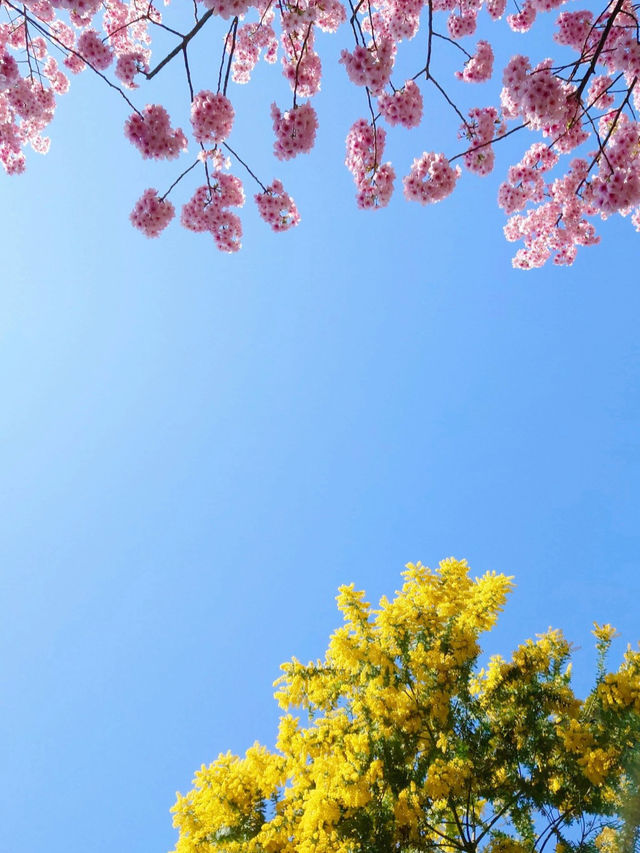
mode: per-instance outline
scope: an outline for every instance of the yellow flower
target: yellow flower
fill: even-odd
[[[616,756],[616,751],[612,749],[608,750],[598,749],[591,750],[578,760],[578,764],[583,768],[584,775],[595,785],[600,786],[605,780],[609,771],[614,763]]]
[[[600,625],[596,622],[594,622],[594,628],[592,633],[601,643],[610,643],[613,639],[619,635],[616,629],[609,624]]]
[[[618,834],[612,827],[604,827],[595,839],[595,843],[598,849],[602,853],[614,853],[618,848]]]

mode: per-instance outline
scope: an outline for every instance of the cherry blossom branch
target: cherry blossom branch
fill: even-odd
[[[165,200],[175,186],[190,172],[197,166],[200,161],[199,157],[185,170],[180,174],[178,178],[173,182],[169,188],[160,198],[161,202]]]
[[[615,112],[615,116],[607,133],[602,143],[602,149],[604,150],[619,121],[620,116],[632,93],[638,78],[635,76],[627,92],[625,97],[620,106]],[[600,151],[594,157],[586,172],[589,172],[595,166],[600,158]],[[583,181],[580,186],[582,186]]]
[[[448,162],[451,163],[464,156],[491,145],[495,142],[505,138],[522,129],[529,126],[530,122],[525,122],[493,138],[487,142],[479,144],[459,153],[448,159]]]
[[[222,78],[228,42],[231,35],[234,24],[238,20],[236,16],[232,22],[226,35],[223,48],[220,64],[218,76],[217,92],[220,92],[222,85]],[[229,59],[229,63],[231,63],[232,56]],[[234,40],[234,47],[235,45],[235,38]]]
[[[460,110],[452,100],[444,89],[431,74],[427,74],[428,78],[436,87],[441,93],[445,99],[456,113],[467,128],[470,129],[470,126],[467,120]]]
[[[147,80],[151,79],[171,61],[179,53],[185,49],[188,44],[212,16],[214,12],[211,8],[205,14],[196,24],[189,33],[184,36],[182,40],[151,72],[143,72]]]
[[[433,27],[433,0],[429,0],[428,7],[428,36],[427,57],[424,70],[426,79],[429,79],[430,75],[430,65],[432,53]]]
[[[233,21],[230,30],[232,40],[229,55],[223,88],[223,94],[226,96],[233,57],[235,49],[237,32],[239,20],[238,16],[236,16]],[[225,38],[225,49],[226,51],[227,40]]]
[[[440,39],[450,43],[457,48],[462,52],[470,59],[472,58],[472,55],[457,41],[434,30],[433,32],[433,36]]]
[[[351,9],[352,13],[350,20],[350,24],[352,28],[356,44],[365,44],[366,40],[363,33],[359,18],[357,16],[358,11],[364,2],[368,2],[368,0],[360,0],[356,7],[353,6],[352,0],[349,0],[349,5]]]
[[[29,44],[29,38],[27,22],[27,16],[26,9],[23,5],[24,29],[24,33],[25,49],[30,75],[30,79],[33,79],[34,74],[33,69],[31,62],[31,54]]]
[[[609,17],[601,35],[600,40],[591,60],[590,64],[582,80],[573,96],[579,101],[590,77],[594,72],[598,59],[604,47],[610,31],[613,25],[615,18],[622,7],[624,0],[617,0],[614,10]]]
[[[34,27],[50,42],[67,55],[71,54],[79,58],[97,75],[111,88],[115,90],[125,101],[133,111],[142,117],[142,114],[122,90],[120,87],[115,84],[89,61],[82,56],[79,52],[69,47],[60,39],[56,36],[38,20],[25,12],[25,19]],[[10,0],[3,1],[18,14],[22,14]]]
[[[190,68],[188,58],[187,48],[185,47],[182,52],[183,54],[183,59],[185,67],[185,72],[187,80],[189,90],[190,94],[190,101],[192,102],[194,98],[194,89],[192,83]]]
[[[310,22],[307,29],[300,51],[300,54],[297,60],[295,71],[293,99],[293,107],[295,108],[297,104],[297,95],[299,71],[302,60],[304,56],[307,44],[310,37],[313,25],[313,22]]]
[[[587,119],[591,125],[597,142],[599,151],[603,155],[611,173],[613,173],[614,170],[612,166],[602,142],[599,132],[594,120],[587,110],[586,115]]]
[[[227,142],[223,142],[222,144],[224,148],[228,150],[243,166],[247,171],[256,181],[262,188],[263,192],[267,192],[267,187],[260,180],[250,168],[246,162],[235,152]]]

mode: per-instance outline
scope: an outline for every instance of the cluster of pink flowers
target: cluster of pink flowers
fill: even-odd
[[[303,11],[301,15],[284,14],[283,19],[283,31],[282,43],[284,55],[282,59],[283,75],[289,81],[292,91],[301,97],[313,97],[320,89],[322,69],[320,57],[314,49],[314,29],[312,16]]]
[[[248,11],[250,4],[249,0],[203,0],[205,7],[213,11],[217,15],[226,20],[235,16],[242,16]]]
[[[366,209],[379,208],[387,205],[393,192],[395,173],[390,163],[380,163],[384,151],[386,135],[384,130],[368,123],[365,119],[359,119],[352,126],[347,136],[345,164],[352,173],[356,187],[356,201],[359,208]]]
[[[207,90],[202,90],[194,96],[191,106],[191,121],[194,137],[199,143],[212,142],[216,143],[221,142],[229,136],[233,127],[234,113],[233,106],[228,98],[222,94],[216,94]]]
[[[115,71],[116,76],[126,88],[137,88],[138,84],[134,80],[139,73],[145,73],[149,71],[148,52],[143,50],[132,50],[120,55],[117,61]]]
[[[503,73],[503,88],[501,98],[503,112],[507,118],[521,117],[535,129],[543,129],[548,126],[566,122],[572,107],[567,96],[574,90],[553,74],[550,69],[551,61],[547,59],[532,70],[529,60],[525,56],[517,55],[510,60]]]
[[[93,29],[87,29],[80,34],[77,41],[77,51],[88,64],[95,69],[103,71],[113,62],[114,55],[113,51],[109,45],[103,42],[98,33]]]
[[[458,167],[452,168],[444,154],[429,153],[425,152],[420,158],[414,159],[409,175],[403,179],[404,194],[407,200],[417,201],[424,205],[441,201],[453,192],[462,170]]]
[[[499,20],[503,16],[506,9],[507,0],[486,0],[485,6],[489,15],[494,21]]]
[[[524,240],[525,247],[517,251],[513,261],[515,267],[525,269],[540,267],[552,257],[556,265],[567,265],[573,263],[579,246],[593,245],[599,242],[593,224],[587,221],[586,216],[592,213],[590,206],[582,200],[578,194],[588,175],[589,166],[585,160],[577,158],[572,161],[568,173],[562,178],[558,178],[545,188],[550,199],[527,213],[511,217],[504,229],[506,238],[510,241]]]
[[[507,216],[523,209],[528,202],[539,203],[543,201],[546,193],[546,185],[543,175],[554,167],[558,161],[558,156],[553,150],[542,142],[532,144],[520,162],[509,169],[507,181],[503,182],[499,188],[498,197],[499,206],[504,209]]]
[[[345,50],[341,52],[340,62],[345,65],[349,79],[357,85],[367,86],[372,94],[377,95],[381,93],[388,82],[393,68],[397,47],[392,39],[383,37],[368,47],[357,45],[352,52]]]
[[[274,102],[271,107],[271,116],[273,120],[273,128],[276,135],[276,140],[274,144],[274,154],[278,159],[283,160],[291,159],[301,153],[307,153],[313,148],[318,124],[316,113],[312,105],[307,102],[282,113]]]
[[[474,108],[469,111],[469,121],[462,126],[460,135],[466,137],[469,148],[463,159],[464,165],[471,171],[483,176],[488,174],[493,170],[495,155],[491,143],[497,133],[504,132],[504,126],[500,119],[498,111],[493,106],[484,108]]]
[[[494,54],[489,40],[478,41],[473,55],[459,42],[475,33],[482,8],[495,21],[505,14],[507,0],[433,0],[429,5],[429,34],[426,64],[398,90],[391,81],[400,42],[417,36],[425,0],[365,0],[346,11],[343,0],[297,0],[276,5],[270,0],[196,0],[196,24],[186,17],[174,27],[165,26],[159,8],[145,0],[24,0],[19,12],[0,1],[8,19],[0,25],[0,163],[9,174],[24,170],[26,145],[43,154],[50,142],[43,132],[53,117],[57,97],[69,89],[68,74],[92,69],[119,89],[133,110],[125,125],[125,135],[146,159],[174,159],[187,149],[187,138],[180,128],[173,129],[166,108],[158,103],[139,110],[124,92],[157,75],[174,56],[183,62],[191,95],[191,134],[202,150],[197,160],[180,175],[176,184],[196,166],[206,172],[206,182],[183,208],[182,223],[193,231],[209,231],[223,251],[239,249],[242,225],[232,209],[244,203],[241,182],[225,171],[230,167],[219,147],[230,135],[235,118],[228,82],[247,83],[260,57],[274,64],[280,51],[283,74],[293,94],[288,108],[271,105],[275,157],[284,161],[313,149],[318,125],[316,111],[308,100],[319,92],[323,67],[316,46],[317,29],[332,33],[349,20],[355,43],[339,55],[350,80],[364,89],[372,120],[357,120],[347,135],[346,163],[354,178],[359,208],[385,207],[393,192],[395,173],[390,163],[382,161],[386,137],[379,118],[394,126],[417,128],[423,120],[423,87],[429,87],[446,109],[463,116],[436,65],[443,29],[432,20],[443,14],[449,36],[470,58],[454,76],[464,83],[482,84],[493,76]],[[494,141],[507,134],[507,121],[522,124],[548,142],[535,141],[499,188],[498,201],[510,218],[506,230],[509,239],[525,241],[515,258],[516,266],[534,267],[553,257],[554,263],[571,263],[579,246],[598,241],[588,218],[630,214],[633,225],[640,230],[640,126],[632,109],[640,110],[640,16],[633,0],[605,4],[599,15],[587,10],[558,12],[554,42],[578,52],[574,62],[535,61],[517,54],[505,66],[499,105],[471,108],[459,134],[467,150],[418,156],[403,183],[405,197],[425,204],[442,200],[454,190],[461,171],[454,161],[460,157],[466,169],[484,176],[495,167]],[[188,53],[192,36],[215,25],[215,18],[230,20],[214,62],[218,93],[195,85],[200,69]],[[260,215],[278,232],[299,222],[298,209],[278,179],[255,197]],[[137,202],[130,219],[146,236],[156,237],[174,216],[173,204],[150,188]],[[565,0],[525,0],[507,22],[517,33],[529,30],[539,14],[563,7]],[[151,62],[151,33],[162,24],[166,38],[176,37],[173,51]],[[597,138],[598,148],[574,160],[563,176],[558,156],[574,153],[588,138]],[[175,16],[187,12],[164,0]]]
[[[4,89],[0,88],[0,162],[8,174],[19,174],[25,170],[25,158],[21,148],[27,141],[38,153],[44,153],[48,150],[49,140],[41,135],[53,117],[55,106],[55,96],[52,88],[46,89],[38,82],[22,77],[15,77],[13,65],[5,60],[2,67],[3,75],[0,80]]]
[[[470,83],[478,83],[487,81],[491,78],[493,71],[494,56],[492,48],[489,42],[482,40],[477,43],[476,54],[467,61],[462,72],[456,72],[456,77]]]
[[[455,40],[474,34],[477,27],[477,17],[482,4],[482,0],[460,0],[460,2],[445,0],[442,4],[444,8],[450,12],[447,22],[447,27],[450,37]]]
[[[299,58],[284,56],[282,62],[284,76],[289,82],[292,90],[297,96],[306,97],[311,97],[320,91],[322,70],[320,56],[310,48],[306,48]]]
[[[101,5],[101,0],[56,0],[51,5],[68,10],[71,14],[73,19],[80,22],[84,21],[87,22],[96,14]]]
[[[285,191],[281,181],[275,180],[263,192],[255,195],[255,200],[261,217],[276,232],[285,231],[299,224],[300,216],[294,201]]]
[[[261,22],[244,24],[238,28],[232,62],[232,78],[234,82],[243,84],[249,82],[252,73],[260,58],[261,53],[264,49],[264,58],[267,63],[274,64],[277,59],[278,42],[272,24],[275,12],[270,7]],[[227,43],[227,50],[231,51],[231,44]]]
[[[589,106],[594,106],[600,110],[604,110],[613,105],[615,98],[610,92],[613,82],[609,76],[605,75],[598,75],[593,77],[588,89],[587,99]]]
[[[622,113],[616,120],[614,116],[604,116],[600,122],[600,132],[603,136],[610,133],[606,156],[600,158],[598,174],[592,178],[584,193],[584,197],[603,219],[619,211],[625,215],[634,207],[640,204],[640,126]]]
[[[593,26],[593,13],[587,9],[574,12],[562,12],[558,17],[556,24],[558,29],[554,35],[554,39],[558,44],[569,46],[581,53],[583,48],[588,45],[588,41],[594,33]]]
[[[6,92],[12,85],[18,81],[20,74],[18,65],[14,57],[5,51],[0,58],[0,92]]]
[[[367,33],[371,33],[373,29],[377,35],[384,35],[396,42],[412,39],[417,33],[420,25],[420,14],[425,4],[420,0],[380,0],[375,5],[377,10],[375,14],[363,21],[363,28]]]
[[[187,149],[187,140],[181,129],[172,129],[167,111],[161,105],[148,105],[145,109],[143,114],[133,113],[125,123],[125,135],[139,150],[144,158],[165,159],[175,159],[181,151]]]
[[[234,176],[223,172],[216,172],[211,176],[210,184],[199,187],[191,198],[182,208],[181,222],[184,227],[198,233],[207,232],[211,233],[219,250],[230,253],[238,251],[241,247],[242,227],[240,218],[228,208],[233,207],[241,207],[245,201],[244,192],[240,180]]]
[[[167,226],[175,215],[175,209],[172,203],[158,197],[157,190],[151,188],[146,190],[136,204],[130,216],[132,224],[150,238],[157,237]]]
[[[396,90],[393,94],[381,93],[378,97],[378,105],[380,112],[387,122],[392,125],[401,125],[407,128],[418,127],[422,119],[423,109],[423,100],[421,92],[414,80],[408,80],[402,89]]]

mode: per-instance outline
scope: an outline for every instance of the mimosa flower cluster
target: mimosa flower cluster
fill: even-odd
[[[640,652],[629,647],[618,670],[608,671],[607,656],[616,631],[609,625],[593,624],[597,658],[595,685],[584,699],[576,695],[571,682],[572,645],[558,629],[549,628],[517,646],[507,659],[496,653],[481,663],[480,636],[494,627],[513,584],[511,578],[491,572],[474,578],[465,562],[451,558],[432,571],[420,564],[408,564],[401,590],[373,607],[352,584],[341,587],[336,600],[344,622],[333,632],[324,656],[305,664],[295,658],[283,665],[275,696],[282,710],[274,750],[255,743],[242,757],[226,752],[196,772],[191,791],[179,796],[172,812],[179,835],[174,853],[295,853],[348,853],[380,850],[467,850],[473,853],[541,853],[546,837],[558,842],[555,851],[571,850],[575,831],[581,832],[580,848],[600,853],[633,850],[638,826],[637,750],[640,737]]]
[[[483,178],[496,168],[499,140],[514,133],[535,135],[519,149],[526,152],[517,166],[504,165],[497,200],[508,216],[506,239],[523,242],[513,261],[520,268],[573,263],[579,247],[598,243],[595,222],[619,213],[640,230],[640,166],[639,149],[640,71],[639,4],[629,0],[579,0],[582,8],[564,10],[565,0],[525,0],[512,8],[503,0],[305,0],[197,0],[192,4],[133,0],[0,0],[0,163],[8,174],[19,174],[26,166],[25,149],[45,154],[50,144],[46,133],[60,97],[69,89],[69,74],[89,73],[124,104],[125,136],[146,160],[189,158],[164,193],[146,189],[130,214],[133,224],[148,236],[156,237],[173,217],[173,197],[193,193],[180,220],[188,229],[210,231],[219,249],[235,252],[240,246],[241,224],[232,202],[221,202],[232,183],[245,196],[239,173],[258,183],[257,212],[276,231],[288,230],[301,220],[296,205],[278,178],[267,186],[252,169],[251,146],[261,144],[260,134],[246,141],[234,139],[236,108],[233,86],[248,83],[258,62],[280,63],[286,91],[263,111],[272,118],[274,158],[286,162],[313,151],[322,120],[311,101],[321,89],[323,65],[320,49],[323,33],[346,38],[339,52],[345,83],[362,89],[362,111],[348,131],[346,162],[356,185],[356,205],[367,210],[388,206],[394,192],[396,167],[383,157],[387,128],[423,129],[421,138],[428,139],[430,126],[452,125],[451,151],[417,149],[412,163],[398,165],[405,198],[423,204],[437,203],[453,193],[465,170]],[[491,24],[503,18],[514,33],[530,31],[540,14],[556,14],[554,38],[541,57],[514,53],[500,74],[494,75],[495,56],[490,37]],[[170,73],[169,68],[181,68],[190,97],[179,116],[179,107],[134,101],[144,83]],[[208,40],[209,70],[191,67],[190,52],[195,41]],[[402,42],[421,39],[422,66],[407,69]],[[455,72],[440,64],[446,50],[464,54]],[[502,80],[502,90],[479,96],[483,85]],[[159,56],[152,50],[161,34],[164,47]],[[426,92],[432,96],[427,118],[423,117]],[[480,104],[464,103],[466,89]]]

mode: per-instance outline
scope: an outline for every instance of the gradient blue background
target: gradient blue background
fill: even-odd
[[[130,228],[126,215],[146,185],[167,187],[178,167],[144,162],[121,136],[126,110],[85,75],[75,81],[52,127],[53,147],[46,159],[30,155],[26,176],[2,180],[3,257],[0,296],[0,549],[3,772],[0,776],[0,848],[16,853],[155,853],[173,848],[170,810],[176,789],[187,790],[194,770],[228,748],[241,752],[257,738],[272,743],[277,715],[271,686],[283,659],[319,657],[338,619],[333,598],[339,584],[353,582],[374,600],[397,589],[404,562],[465,556],[477,575],[493,569],[516,575],[517,589],[487,649],[502,652],[550,625],[563,627],[578,646],[575,684],[584,693],[593,665],[591,621],[612,621],[622,631],[612,658],[640,637],[638,568],[639,380],[637,237],[629,222],[607,221],[602,246],[582,251],[573,269],[513,272],[495,199],[497,180],[529,139],[504,144],[494,178],[467,177],[447,202],[425,209],[396,200],[384,212],[357,212],[350,175],[343,168],[345,130],[364,111],[359,91],[345,86],[342,68],[330,73],[318,101],[321,129],[315,154],[282,166],[273,162],[267,104],[289,97],[276,69],[267,69],[237,95],[240,113],[232,141],[266,180],[281,174],[303,213],[303,225],[286,235],[271,235],[247,203],[243,252],[221,256],[208,238],[174,227],[152,242]],[[427,125],[414,136],[393,135],[399,173],[424,148],[438,148],[440,104],[427,98]],[[184,86],[177,74],[168,93],[184,111]],[[138,97],[140,103],[160,98],[165,79]],[[196,179],[175,193],[177,206],[191,193]]]

